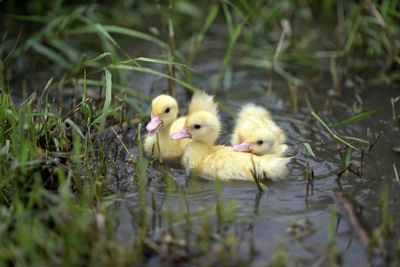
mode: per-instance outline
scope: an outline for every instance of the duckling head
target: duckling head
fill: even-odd
[[[149,134],[153,134],[157,132],[161,128],[170,124],[177,118],[179,110],[178,109],[178,104],[176,100],[170,96],[166,95],[161,95],[153,99],[152,104],[151,121],[147,124],[146,128]]]
[[[211,112],[205,111],[198,111],[188,116],[186,120],[185,125],[180,131],[172,135],[171,139],[175,140],[185,138],[190,138],[195,141],[197,141],[211,145],[216,141],[219,135],[221,128],[221,124],[219,119],[216,115]]]
[[[284,135],[282,131],[276,127],[276,129],[271,127],[265,127],[255,129],[248,133],[246,137],[240,136],[239,137],[241,143],[232,147],[235,151],[248,152],[258,155],[264,155],[273,152],[274,145],[278,142],[283,142]]]

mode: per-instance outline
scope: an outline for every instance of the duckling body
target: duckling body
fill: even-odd
[[[187,174],[194,173],[204,178],[209,179],[217,178],[221,180],[246,180],[255,181],[252,172],[254,169],[258,175],[264,176],[274,181],[285,178],[288,174],[288,169],[283,166],[291,160],[288,158],[276,158],[265,156],[260,157],[249,153],[236,152],[231,147],[223,146],[208,146],[203,143],[194,141],[190,143],[184,152],[182,159],[182,163],[184,166]]]
[[[265,108],[249,103],[244,106],[239,113],[231,139],[231,143],[235,151],[248,152],[258,155],[263,155],[284,156],[288,149],[288,145],[284,144],[286,140],[286,136],[282,129],[273,121],[269,112]]]
[[[183,127],[186,120],[185,116],[177,118],[179,112],[177,100],[167,95],[161,95],[153,99],[152,104],[152,118],[146,127],[149,133],[144,140],[144,150],[147,155],[150,156],[163,159],[170,161],[179,161],[187,144],[192,141],[189,139],[173,140],[169,137],[174,133],[177,132]],[[195,112],[201,110],[213,110],[216,108],[212,97],[203,92],[196,92],[193,96],[189,108],[189,112]]]
[[[286,165],[290,160],[290,158],[286,158],[267,156],[258,156],[248,153],[236,152],[230,147],[219,145],[215,146],[214,143],[218,137],[220,129],[220,123],[218,118],[215,114],[205,111],[201,111],[189,115],[185,123],[185,127],[179,132],[173,135],[174,139],[191,138],[193,141],[186,146],[181,161],[187,173],[194,173],[202,177],[209,179],[232,180],[237,179],[255,181],[251,170],[255,170],[257,174],[264,176],[274,181],[285,178],[288,174],[288,170]]]

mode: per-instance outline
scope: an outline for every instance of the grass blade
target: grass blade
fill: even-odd
[[[85,137],[80,128],[76,123],[69,118],[64,121],[69,124],[76,132],[82,139],[85,139]]]
[[[286,71],[280,64],[276,63],[273,65],[271,61],[267,60],[262,60],[254,58],[246,57],[244,57],[240,59],[239,58],[238,62],[240,65],[245,66],[255,67],[256,68],[271,69],[277,73],[279,75],[285,79],[297,85],[301,85],[303,84],[302,80],[296,77],[295,77]]]
[[[137,57],[139,58],[135,58],[134,61],[139,61],[151,63],[155,63],[159,64],[170,65],[180,66],[190,70],[193,71],[190,67],[186,65],[175,61],[169,60],[158,59],[154,58],[142,57]]]
[[[144,40],[155,44],[164,49],[168,49],[168,44],[150,35],[131,29],[129,29],[122,27],[111,25],[103,25],[102,28],[103,29],[109,33],[115,33],[124,35]],[[87,26],[81,27],[68,31],[69,34],[80,34],[93,33],[97,32],[96,27],[93,25],[89,25]]]
[[[101,24],[96,23],[96,24],[93,25],[95,29],[98,34],[103,36],[108,40],[115,46],[119,48],[119,46],[117,42],[115,40],[106,30]]]
[[[353,150],[357,150],[358,149],[333,132],[327,124],[313,111],[312,110],[311,114],[327,131],[331,134],[333,138],[349,147],[355,149]]]
[[[46,57],[57,64],[58,65],[64,68],[68,69],[72,66],[71,65],[66,59],[59,54],[53,50],[41,44],[34,40],[30,40],[29,42],[28,40],[28,47],[29,45],[32,49]]]
[[[344,163],[345,163],[345,168],[351,167],[350,166],[352,159],[352,155],[353,149],[351,148],[349,148],[346,155]]]
[[[48,23],[49,21],[49,19],[47,17],[35,15],[25,15],[9,14],[4,15],[9,18],[16,19],[14,20],[26,21],[33,22],[44,23]]]
[[[348,125],[365,119],[376,113],[376,110],[373,110],[362,113],[361,113],[349,118],[338,123],[333,125],[330,125],[331,128],[340,128]]]
[[[303,144],[307,151],[312,157],[316,158],[316,156],[313,151],[310,144],[308,143],[303,143]]]
[[[105,70],[105,100],[101,117],[101,119],[99,131],[99,136],[101,136],[104,130],[105,126],[106,119],[108,114],[111,103],[112,95],[112,75],[110,71],[106,69]]]
[[[128,70],[140,72],[149,74],[162,77],[173,80],[179,84],[183,86],[192,92],[199,90],[199,89],[186,82],[161,72],[159,72],[149,68],[132,66],[128,65],[116,64],[114,64],[110,66],[110,68],[117,69]]]

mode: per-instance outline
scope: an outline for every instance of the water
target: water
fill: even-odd
[[[326,265],[328,250],[328,221],[332,211],[336,209],[339,213],[336,243],[345,265],[366,266],[369,261],[367,251],[359,242],[344,217],[340,217],[341,209],[336,202],[332,191],[344,191],[364,207],[361,220],[371,232],[381,224],[380,200],[383,186],[388,184],[390,192],[390,211],[393,218],[393,230],[400,227],[399,200],[400,183],[395,180],[393,168],[395,162],[400,172],[399,155],[391,151],[393,145],[399,143],[399,129],[393,118],[389,99],[399,95],[398,85],[358,86],[345,89],[341,98],[331,97],[328,93],[330,78],[322,71],[321,77],[305,80],[313,88],[299,87],[299,112],[294,110],[286,82],[274,81],[272,93],[268,95],[268,76],[265,72],[248,69],[236,70],[232,88],[218,92],[215,98],[236,113],[242,104],[251,102],[268,107],[277,123],[286,131],[293,159],[289,166],[291,174],[286,180],[268,184],[268,190],[261,195],[253,182],[226,182],[221,185],[225,210],[233,209],[234,218],[230,225],[237,239],[237,254],[239,258],[251,259],[251,266],[260,266],[270,263],[273,255],[279,247],[288,251],[291,261],[299,265]],[[155,162],[149,170],[152,191],[147,195],[150,204],[153,195],[159,212],[150,222],[154,233],[150,236],[155,240],[162,240],[166,225],[164,213],[166,205],[165,181],[161,178],[169,171],[174,177],[175,183],[170,208],[176,216],[174,227],[179,236],[183,235],[183,214],[185,209],[189,209],[193,222],[192,236],[196,236],[205,220],[210,220],[214,232],[218,226],[216,210],[217,197],[214,183],[206,180],[186,179],[183,169],[177,164],[165,164],[161,166]],[[111,132],[109,138],[113,144],[110,148],[109,185],[110,192],[122,192],[126,198],[114,206],[118,213],[118,240],[124,244],[133,244],[137,234],[131,211],[136,210],[137,196],[131,182],[134,178],[134,168],[126,162],[129,157]],[[358,172],[362,167],[361,176],[346,171],[338,180],[338,175],[343,169],[343,159],[347,152],[311,115],[304,97],[306,92],[315,111],[328,123],[336,123],[357,113],[374,109],[376,113],[369,119],[335,130],[339,135],[361,138],[374,144],[371,151],[362,155],[361,150],[353,152],[352,168]],[[201,88],[213,88],[220,63],[211,59],[205,59],[206,65],[194,67],[197,72],[193,83]],[[165,81],[150,76],[132,75],[132,87],[157,95],[166,87]],[[221,112],[224,128],[219,143],[228,144],[234,118],[225,112]],[[132,125],[121,135],[132,154],[137,155],[137,145],[133,138],[137,129],[136,125]],[[308,166],[312,167],[315,175],[313,190],[309,188],[305,173]],[[178,95],[182,113],[186,113],[186,104],[189,100],[181,88]],[[304,141],[311,145],[317,158],[312,157],[304,147]],[[399,234],[395,232],[390,253],[393,254]],[[154,254],[151,260],[155,266],[161,259]],[[359,148],[368,145],[351,141]],[[143,106],[148,114],[151,108]],[[252,253],[252,245],[257,253]]]
[[[288,179],[274,183],[268,183],[268,191],[260,194],[255,184],[250,182],[226,182],[222,184],[222,194],[224,204],[234,203],[234,228],[239,239],[238,252],[240,258],[252,257],[251,266],[260,266],[271,262],[273,253],[280,247],[284,247],[290,255],[292,263],[309,266],[313,264],[317,266],[326,264],[328,251],[328,221],[332,211],[336,209],[339,213],[336,232],[337,246],[345,265],[368,266],[368,255],[365,249],[356,238],[336,202],[333,191],[338,190],[348,194],[363,206],[361,221],[365,224],[367,229],[374,229],[381,223],[380,214],[380,199],[383,185],[388,184],[390,189],[391,211],[394,221],[394,229],[399,227],[400,221],[398,209],[400,184],[394,180],[393,163],[399,162],[399,155],[394,154],[391,150],[392,145],[398,142],[399,131],[391,117],[390,98],[398,95],[398,90],[394,87],[347,88],[341,98],[329,97],[324,87],[315,90],[313,95],[309,95],[312,104],[317,113],[328,123],[336,123],[355,114],[347,106],[364,111],[376,109],[376,114],[363,121],[335,131],[341,135],[361,138],[375,144],[370,152],[366,152],[362,155],[361,150],[353,152],[352,169],[359,171],[360,175],[345,171],[338,180],[338,175],[343,169],[343,159],[347,152],[343,145],[334,140],[330,134],[314,120],[305,104],[301,90],[298,113],[293,110],[285,83],[275,85],[272,94],[268,94],[264,78],[250,72],[241,75],[232,89],[216,96],[216,98],[235,112],[245,102],[254,102],[268,107],[278,124],[286,131],[293,159],[289,166],[291,174]],[[205,210],[214,210],[217,200],[213,182],[194,179],[186,181],[182,168],[178,165],[163,164],[163,171],[171,172],[175,179],[175,189],[172,194],[171,209],[178,213],[182,213],[182,200],[191,212],[194,230],[200,223],[199,214]],[[133,240],[134,232],[128,206],[135,207],[136,197],[132,194],[124,200],[119,211],[120,216],[119,235],[121,242],[129,242]],[[165,184],[160,178],[159,165],[155,163],[149,172],[153,174],[152,185],[157,206],[165,210]],[[219,143],[228,143],[233,120],[228,114],[222,113],[224,129]],[[307,166],[313,167],[315,176],[312,190],[307,190],[307,181],[305,174]],[[304,147],[303,142],[308,142],[312,147],[316,157],[311,156]],[[254,244],[257,254],[249,256],[249,244]],[[215,212],[209,212],[214,228],[217,223]],[[353,142],[358,147],[368,147],[368,144]],[[129,129],[127,136],[132,136],[134,129]],[[158,225],[165,226],[164,221],[157,221]],[[183,232],[182,228],[177,224],[178,232]],[[129,174],[124,179],[133,178]]]

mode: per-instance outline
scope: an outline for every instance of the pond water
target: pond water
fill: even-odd
[[[217,94],[215,98],[236,113],[242,103],[253,102],[267,107],[278,124],[286,131],[293,159],[289,165],[291,174],[286,180],[267,184],[268,188],[267,192],[259,193],[254,182],[222,182],[222,195],[227,213],[233,204],[234,214],[233,231],[235,231],[237,256],[244,259],[250,259],[251,266],[261,266],[271,262],[273,254],[281,247],[290,254],[292,265],[317,266],[326,265],[329,251],[328,222],[333,210],[338,211],[338,219],[335,223],[336,227],[336,244],[344,265],[355,266],[369,266],[368,253],[352,230],[335,199],[333,191],[342,191],[358,202],[364,208],[360,219],[365,228],[372,232],[381,224],[381,206],[380,201],[383,188],[388,185],[390,197],[390,209],[393,220],[393,229],[399,229],[400,224],[399,203],[400,183],[394,178],[393,163],[400,171],[399,155],[392,152],[392,146],[399,142],[399,129],[392,117],[390,99],[399,95],[397,86],[362,86],[346,87],[341,97],[328,96],[329,77],[320,77],[320,85],[314,84],[312,90],[299,89],[299,111],[294,110],[286,83],[274,83],[272,94],[268,93],[266,79],[262,73],[245,70],[239,72],[238,77],[230,90]],[[169,208],[182,215],[184,209],[190,210],[193,226],[192,235],[203,222],[200,215],[205,211],[209,211],[208,215],[215,229],[218,223],[215,207],[218,200],[214,182],[205,180],[186,178],[180,165],[163,164],[161,173],[159,163],[153,163],[150,168],[152,191],[148,193],[148,199],[154,199],[161,213],[166,209],[164,204],[166,197],[165,183],[160,174],[168,172],[174,176],[175,184]],[[311,115],[304,98],[306,90],[313,109],[329,124],[337,123],[358,113],[376,109],[376,113],[369,118],[335,130],[339,135],[364,139],[366,143],[347,139],[359,149],[353,152],[351,171],[343,172],[343,160],[348,150],[343,144],[337,142]],[[137,195],[129,189],[126,197],[119,206],[119,240],[127,244],[134,240],[136,231],[132,224],[131,210],[137,208]],[[121,181],[130,181],[133,177],[133,168],[126,166],[127,155],[116,141],[119,175]],[[219,143],[227,143],[234,119],[228,114],[221,111],[224,128]],[[131,126],[122,135],[134,155],[137,150],[136,142],[132,140],[137,126]],[[393,257],[398,238],[397,230],[391,243],[389,255]],[[207,74],[199,74],[198,81],[202,88],[207,88]],[[163,232],[165,224],[160,218],[152,222],[159,232]],[[184,232],[181,222],[177,219],[174,227],[180,236]],[[314,172],[314,180],[308,183],[306,173],[311,167]],[[182,114],[186,111],[187,98],[181,97]],[[315,154],[315,159],[306,149],[303,143],[309,143]],[[374,266],[384,265],[383,261],[375,260]],[[154,257],[154,264],[160,263],[160,258]],[[154,97],[160,92],[154,91]],[[368,151],[369,144],[373,148]]]

